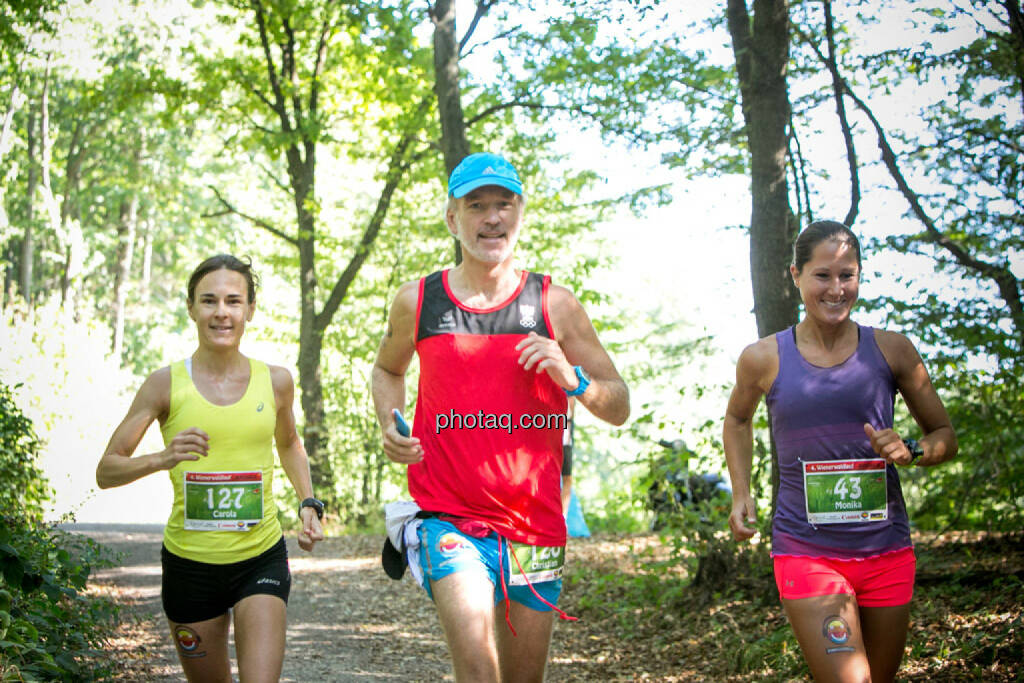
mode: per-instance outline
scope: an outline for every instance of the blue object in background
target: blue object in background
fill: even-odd
[[[569,537],[574,537],[589,538],[591,534],[587,525],[584,519],[582,510],[574,488],[571,492],[569,506],[566,515],[566,523]]]

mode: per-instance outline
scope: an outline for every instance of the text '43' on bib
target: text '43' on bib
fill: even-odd
[[[810,524],[831,524],[887,520],[887,510],[886,461],[879,459],[838,460],[803,462],[803,472],[807,519]]]

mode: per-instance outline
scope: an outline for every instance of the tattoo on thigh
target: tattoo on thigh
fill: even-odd
[[[206,650],[200,650],[201,637],[190,627],[182,625],[176,625],[173,630],[174,637],[177,645],[182,656],[189,658],[197,658],[206,657]]]
[[[844,645],[849,640],[850,634],[850,630],[846,621],[840,615],[831,615],[824,620],[822,628],[822,633],[827,642],[836,646],[834,647],[826,647],[826,653],[829,654],[847,652],[854,652],[855,648]]]

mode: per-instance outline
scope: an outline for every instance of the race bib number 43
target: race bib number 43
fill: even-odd
[[[184,505],[185,509],[184,528],[188,530],[211,531],[248,531],[263,520],[263,492],[262,471],[250,472],[185,472],[184,477]]]
[[[867,459],[803,462],[803,469],[807,519],[810,524],[826,524],[887,520],[886,462],[880,459]]]
[[[543,547],[510,542],[508,545],[510,574],[509,585],[513,586],[539,583],[561,578],[564,564],[565,552],[565,547]]]

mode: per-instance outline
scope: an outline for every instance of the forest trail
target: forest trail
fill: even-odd
[[[449,673],[445,645],[429,599],[409,580],[398,582],[388,579],[379,565],[380,539],[371,536],[331,538],[317,545],[312,555],[298,549],[293,538],[287,540],[293,580],[288,609],[287,649],[281,681],[351,682],[401,680],[443,680]],[[117,680],[181,681],[181,673],[160,601],[162,527],[149,525],[81,525],[75,529],[121,554],[119,566],[95,571],[91,584],[97,592],[111,596],[123,606],[121,627],[115,637],[113,652],[125,660]]]
[[[781,610],[771,575],[747,577],[747,595],[717,595],[710,599],[684,584],[678,569],[665,564],[670,547],[655,534],[626,534],[568,541],[567,574],[560,606],[580,621],[556,623],[547,672],[550,681],[727,681],[739,683],[806,680],[806,669]],[[356,535],[328,538],[310,554],[298,550],[292,537],[288,542],[293,581],[288,610],[287,651],[281,680],[322,683],[452,680],[446,647],[432,604],[407,575],[402,581],[391,581],[380,568],[381,535]],[[1024,535],[972,532],[916,535],[918,566],[910,636],[899,679],[907,681],[1015,681],[1024,677]],[[121,554],[118,566],[95,571],[90,583],[92,592],[110,596],[122,606],[121,625],[110,641],[118,661],[116,681],[180,681],[181,676],[160,601],[161,526],[80,525],[74,528]]]

